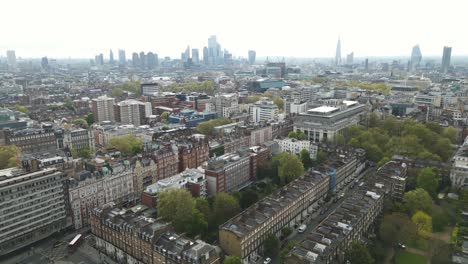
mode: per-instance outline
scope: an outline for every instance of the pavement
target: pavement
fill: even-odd
[[[78,249],[74,253],[70,254],[68,251],[68,244],[77,233],[63,233],[65,234],[56,235],[34,244],[27,248],[18,251],[9,255],[5,258],[0,259],[0,264],[80,264],[96,264],[101,263],[99,256],[99,252],[94,248],[92,246],[94,243],[92,235],[85,236],[85,239]]]

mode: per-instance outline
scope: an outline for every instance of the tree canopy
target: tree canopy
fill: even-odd
[[[218,225],[223,223],[240,212],[241,210],[238,201],[232,195],[225,193],[219,193],[215,195],[213,205],[213,211],[216,222]]]
[[[278,238],[273,234],[269,234],[265,240],[264,243],[264,252],[266,256],[270,256],[271,257],[277,254],[277,252],[279,249],[280,242]]]
[[[18,161],[18,156],[21,150],[14,145],[3,145],[5,146],[0,146],[0,169],[4,169],[14,167],[16,166],[19,160]]]
[[[405,193],[403,198],[403,202],[407,211],[411,213],[412,214],[418,211],[422,211],[428,213],[430,213],[432,205],[432,200],[430,196],[425,190],[421,188],[416,189]]]
[[[410,238],[416,235],[417,228],[414,223],[410,221],[410,220],[405,214],[399,213],[392,213],[384,216],[383,220],[379,227],[379,235],[381,240],[388,246],[392,246],[400,241],[406,241]]]
[[[29,112],[29,110],[25,107],[21,105],[17,104],[15,106],[16,110],[25,114],[28,114]]]
[[[398,154],[412,158],[433,160],[440,161],[447,161],[451,156],[453,152],[452,144],[453,132],[453,128],[436,129],[432,123],[422,124],[410,119],[399,120],[394,117],[389,117],[382,121],[378,120],[369,123],[369,129],[366,129],[362,126],[355,126],[347,128],[344,133],[345,141],[351,146],[365,149],[367,153],[367,158],[372,161],[378,162],[384,158],[391,158],[393,155]],[[370,119],[372,121],[372,113]]]
[[[88,125],[91,125],[95,122],[94,115],[93,113],[90,113],[86,116],[85,120],[87,121]]]
[[[291,138],[293,138],[299,140],[303,140],[307,139],[307,137],[304,132],[300,131],[292,131],[288,133],[288,137]]]
[[[223,264],[240,264],[242,263],[239,257],[235,256],[228,256],[224,259]]]
[[[411,219],[413,223],[415,223],[416,226],[418,231],[418,234],[426,238],[428,234],[432,232],[432,218],[427,214],[421,211],[417,211],[412,217]]]
[[[439,184],[439,177],[437,173],[435,168],[431,167],[429,167],[421,170],[417,177],[417,187],[426,190],[432,197],[436,197],[437,191]]]
[[[216,90],[215,84],[214,82],[210,80],[200,82],[196,81],[188,81],[180,83],[174,83],[166,87],[162,88],[162,91],[179,92],[192,92],[205,93],[209,95],[213,95],[215,90]]]
[[[305,168],[309,168],[311,166],[312,162],[311,160],[309,151],[306,149],[302,149],[300,152],[299,156],[302,163],[304,167]]]
[[[277,171],[281,186],[284,185],[292,181],[304,173],[304,167],[300,159],[296,155],[292,155],[287,153],[281,153],[277,155],[272,159],[278,164]]]
[[[202,122],[197,126],[197,131],[202,134],[207,135],[212,135],[214,131],[214,127],[228,124],[232,123],[232,120],[228,118],[216,118],[218,119],[213,119],[208,121]]]
[[[122,154],[127,155],[134,155],[140,153],[142,150],[143,145],[143,141],[141,139],[137,138],[133,135],[126,135],[128,136],[115,137],[111,139],[110,140],[107,146],[108,149],[113,148],[119,150]]]
[[[345,259],[347,260],[352,264],[373,264],[374,260],[366,247],[360,243],[356,242],[352,242],[351,246],[345,253]]]
[[[73,120],[73,124],[85,129],[87,129],[89,127],[88,122],[84,119],[81,118]]]

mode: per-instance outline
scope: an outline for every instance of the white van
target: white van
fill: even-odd
[[[306,232],[305,231],[307,227],[305,224],[303,224],[299,226],[298,231],[300,233]]]

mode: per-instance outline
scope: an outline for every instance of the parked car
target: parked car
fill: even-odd
[[[304,224],[303,224],[299,226],[298,231],[300,233],[306,232],[305,231],[307,228],[308,227]]]
[[[264,261],[263,263],[265,264],[269,264],[271,262],[271,258],[267,257]]]

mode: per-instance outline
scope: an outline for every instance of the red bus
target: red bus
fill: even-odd
[[[75,252],[80,245],[83,239],[83,235],[81,234],[77,234],[73,239],[68,245],[69,253],[72,254]]]

